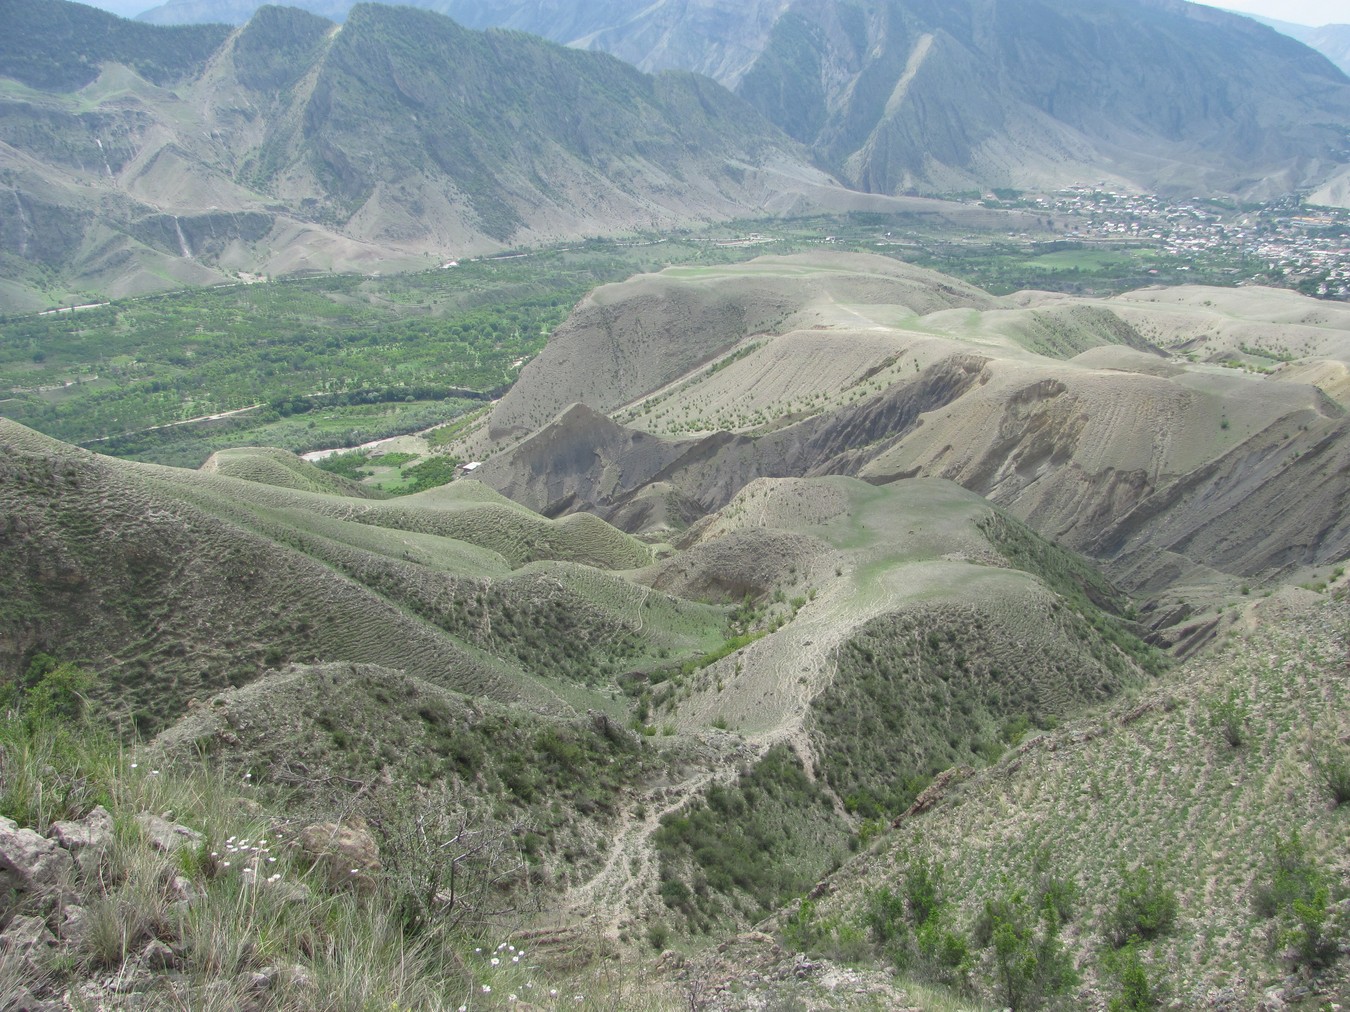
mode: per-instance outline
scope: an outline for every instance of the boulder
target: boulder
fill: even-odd
[[[58,944],[56,937],[49,931],[44,920],[39,917],[18,915],[12,918],[6,930],[0,934],[0,952],[8,954],[16,954],[31,962],[40,962],[44,954]]]
[[[150,845],[155,849],[164,852],[172,852],[184,846],[195,846],[200,844],[204,839],[202,834],[185,826],[170,821],[152,813],[140,813],[136,819]]]
[[[25,911],[42,911],[55,905],[69,894],[74,862],[69,852],[30,829],[20,828],[11,820],[0,817],[0,924],[5,924],[12,915]]]
[[[111,853],[113,844],[113,817],[103,806],[97,806],[82,819],[77,821],[62,821],[53,824],[47,835],[74,856],[81,871],[86,877],[93,877]]]
[[[58,935],[62,940],[71,944],[78,948],[83,948],[88,942],[92,929],[92,924],[89,912],[82,906],[70,904],[63,907],[61,911],[61,920],[57,928]]]
[[[307,826],[296,836],[295,845],[327,879],[332,886],[348,886],[364,892],[374,888],[377,875],[382,867],[377,843],[364,822],[355,820],[342,823],[318,823]]]

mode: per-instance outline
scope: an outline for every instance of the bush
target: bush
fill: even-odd
[[[1227,696],[1209,701],[1208,708],[1211,726],[1218,730],[1226,743],[1234,749],[1242,747],[1247,741],[1247,727],[1248,709],[1246,703],[1240,699],[1236,690],[1230,690]]]
[[[1344,749],[1335,747],[1324,750],[1313,759],[1314,770],[1323,788],[1328,792],[1337,807],[1350,801],[1350,757]]]
[[[1277,921],[1271,937],[1276,946],[1287,949],[1296,964],[1317,968],[1327,965],[1337,954],[1337,934],[1328,923],[1330,894],[1324,875],[1312,860],[1296,831],[1288,837],[1277,840],[1267,866],[1267,879],[1256,886],[1252,905],[1259,916]]]
[[[1106,932],[1117,948],[1123,947],[1132,939],[1151,940],[1169,932],[1174,925],[1179,908],[1175,891],[1165,884],[1160,868],[1141,866],[1135,870],[1122,870],[1122,882],[1116,907],[1109,917]]]
[[[1162,1005],[1163,997],[1159,986],[1142,961],[1138,941],[1131,941],[1119,950],[1108,954],[1104,962],[1107,970],[1116,980],[1120,988],[1120,994],[1109,999],[1109,1012],[1148,1012]]]
[[[1037,1007],[1047,998],[1063,993],[1078,982],[1078,975],[1059,935],[1061,923],[1053,905],[1043,904],[1038,910],[1033,908],[1021,891],[1013,891],[1003,899],[987,902],[984,916],[994,951],[995,992],[1000,1002],[1013,1012]]]

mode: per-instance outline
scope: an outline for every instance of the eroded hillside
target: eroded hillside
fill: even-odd
[[[1350,314],[1335,305],[1265,289],[1166,289],[1092,300],[1030,291],[997,299],[959,282],[878,257],[813,255],[759,260],[727,268],[675,269],[600,290],[584,302],[462,449],[467,456],[490,457],[478,476],[510,496],[550,515],[586,508],[640,532],[676,531],[698,510],[718,510],[755,478],[849,474],[877,484],[919,476],[948,478],[1006,508],[1045,536],[1098,558],[1133,591],[1150,597],[1158,629],[1177,624],[1249,583],[1295,578],[1343,558],[1350,549],[1343,464]]]

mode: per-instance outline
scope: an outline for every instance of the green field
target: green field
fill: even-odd
[[[842,216],[731,222],[700,233],[658,236],[627,243],[596,239],[572,246],[520,251],[440,269],[383,277],[320,275],[120,300],[87,310],[0,318],[0,414],[62,439],[133,459],[195,467],[217,448],[273,444],[299,452],[350,445],[429,428],[506,389],[584,293],[601,284],[682,264],[692,273],[765,255],[828,250],[879,253],[941,271],[999,294],[1030,288],[1105,295],[1155,283],[1231,284],[1263,267],[1221,250],[1183,265],[1141,241],[1099,242],[954,234],[952,226],[929,217],[856,213]],[[226,420],[207,416],[240,411]]]

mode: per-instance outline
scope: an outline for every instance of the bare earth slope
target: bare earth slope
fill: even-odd
[[[956,282],[877,258],[823,256],[761,259],[737,268],[671,271],[602,289],[581,305],[465,447],[470,455],[494,454],[478,475],[517,500],[553,514],[584,508],[627,522],[632,530],[669,528],[668,512],[644,507],[656,482],[663,500],[676,496],[675,527],[687,522],[690,503],[717,510],[758,477],[852,474],[879,483],[916,475],[949,478],[1005,507],[1044,534],[1113,564],[1131,587],[1152,593],[1179,582],[1231,592],[1239,581],[1289,575],[1342,558],[1350,547],[1342,457],[1350,310],[1287,293],[1256,289],[1143,291],[1100,301],[1029,292],[998,299]]]

